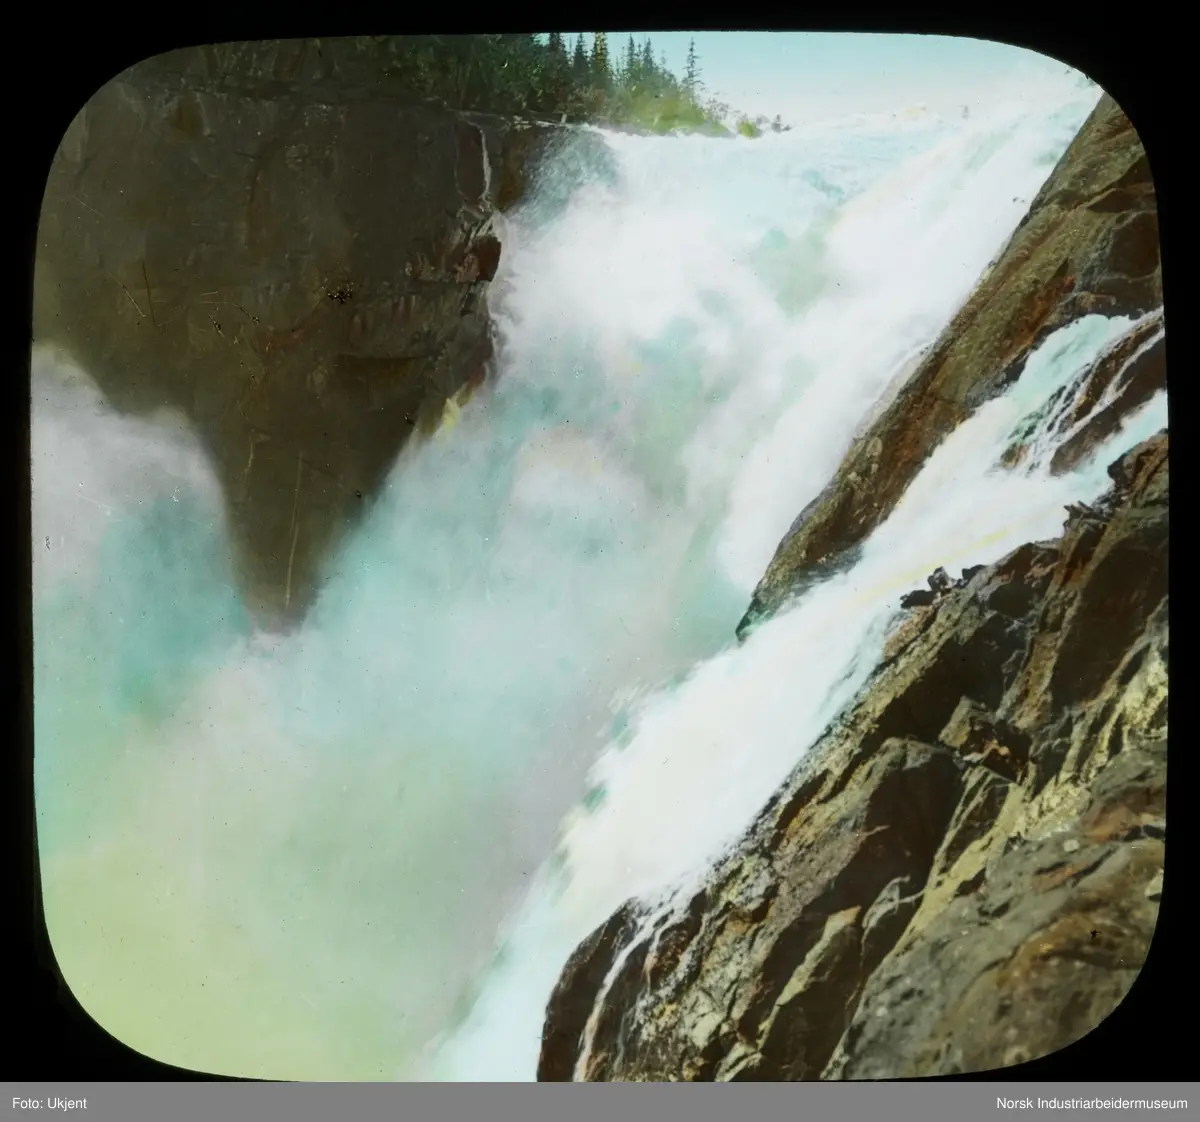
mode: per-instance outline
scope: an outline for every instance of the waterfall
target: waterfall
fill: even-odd
[[[200,445],[172,417],[118,417],[64,358],[39,351],[33,380],[35,787],[47,920],[56,956],[77,999],[111,1033],[154,1058],[192,1068],[273,1079],[533,1079],[545,999],[572,947],[629,896],[663,908],[730,843],[872,670],[899,596],[934,569],[991,561],[1016,543],[1057,533],[1064,503],[1099,494],[1111,455],[1162,424],[1159,398],[1069,476],[1051,477],[1041,451],[1013,472],[996,469],[1007,436],[1131,324],[1089,317],[1045,341],[1017,383],[944,442],[852,571],[820,586],[737,648],[733,630],[780,537],[970,292],[1092,107],[1096,95],[1074,89],[1057,100],[904,126],[866,118],[850,130],[813,124],[754,140],[602,134],[616,172],[592,175],[569,144],[542,170],[529,199],[503,222],[504,253],[491,298],[499,342],[490,384],[431,440],[402,452],[370,513],[328,564],[321,596],[300,629],[286,635],[258,635],[242,611],[232,577],[221,497]]]

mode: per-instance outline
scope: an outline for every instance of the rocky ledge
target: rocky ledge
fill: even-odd
[[[502,254],[492,215],[522,199],[534,167],[564,130],[452,112],[391,89],[374,56],[355,40],[299,41],[197,47],[148,59],[108,82],[70,124],[50,171],[42,211],[35,276],[34,341],[64,350],[93,377],[111,406],[142,415],[164,408],[182,412],[207,447],[226,499],[237,567],[249,607],[266,622],[295,621],[309,605],[328,555],[380,484],[410,433],[435,428],[451,395],[465,396],[483,381],[492,346],[485,296]]]
[[[913,604],[889,638],[884,660],[856,702],[826,734],[688,906],[641,939],[631,904],[575,951],[549,1004],[539,1080],[765,1080],[895,1078],[985,1070],[1049,1054],[1084,1036],[1117,1006],[1138,974],[1154,930],[1163,880],[1168,642],[1168,441],[1164,432],[1112,465],[1113,490],[1097,508],[1073,508],[1061,540],[1029,544],[958,581],[936,574],[927,601]]]
[[[888,516],[936,446],[984,402],[1002,393],[1020,374],[1029,355],[1048,334],[1086,314],[1142,316],[1162,306],[1162,295],[1157,213],[1148,160],[1132,124],[1112,99],[1104,95],[1029,207],[1027,215],[973,293],[893,400],[857,438],[832,481],[799,515],[771,561],[737,630],[740,636],[813,583],[853,562],[857,549]],[[1134,392],[1148,395],[1162,384],[1162,351],[1145,359]],[[1095,428],[1063,454],[1060,470],[1095,442]],[[1122,403],[1109,410],[1118,416],[1132,406]]]

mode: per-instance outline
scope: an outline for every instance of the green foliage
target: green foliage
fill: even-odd
[[[597,31],[594,36],[593,52],[591,62],[592,77],[596,88],[607,91],[611,85],[612,75],[611,75],[606,33]]]
[[[586,52],[582,32],[577,37],[574,48],[572,63],[572,78],[575,86],[581,88],[588,87],[591,71]]]
[[[669,71],[663,58],[657,59],[649,38],[639,46],[632,36],[613,59],[605,32],[595,33],[590,54],[580,33],[570,46],[562,33],[553,32],[544,38],[530,34],[382,36],[361,40],[361,50],[382,54],[382,70],[386,84],[460,109],[627,126],[663,133],[680,129],[728,136],[721,120],[730,113],[728,107],[711,100],[702,103],[699,61],[693,43],[689,48],[686,73],[681,80]]]
[[[685,75],[683,81],[683,87],[690,99],[694,101],[697,97],[700,86],[700,74],[694,39],[689,41]]]
[[[623,85],[627,88],[631,88],[639,81],[641,68],[640,57],[634,38],[631,34],[628,40],[621,77]]]

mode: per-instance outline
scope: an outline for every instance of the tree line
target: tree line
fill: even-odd
[[[460,109],[610,125],[627,125],[662,133],[680,129],[728,135],[728,121],[743,135],[755,136],[767,128],[784,129],[780,119],[736,117],[730,107],[706,95],[694,42],[690,46],[683,75],[676,76],[648,37],[639,43],[631,35],[624,44],[611,44],[605,31],[592,34],[590,46],[580,33],[570,41],[561,33],[552,32],[544,38],[533,34],[516,34],[388,36],[382,44],[386,53],[385,74],[416,92]]]

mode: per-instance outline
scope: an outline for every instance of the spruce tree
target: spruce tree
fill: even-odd
[[[688,101],[692,104],[696,105],[700,84],[700,74],[694,39],[690,39],[689,43],[683,87]]]
[[[653,92],[657,91],[659,84],[657,77],[657,68],[650,40],[647,38],[643,45],[640,67],[642,80],[646,87]]]
[[[549,36],[545,86],[550,109],[555,112],[561,112],[567,101],[571,83],[570,68],[565,42],[561,33],[551,32]]]
[[[610,77],[610,68],[606,32],[595,32],[592,57],[592,69],[594,81],[597,88],[604,90],[608,89]]]
[[[632,89],[638,83],[639,58],[637,49],[634,39],[631,33],[627,44],[624,68],[624,83]]]
[[[572,63],[572,77],[578,86],[583,87],[588,84],[589,72],[589,66],[582,33],[577,37],[573,52]]]

